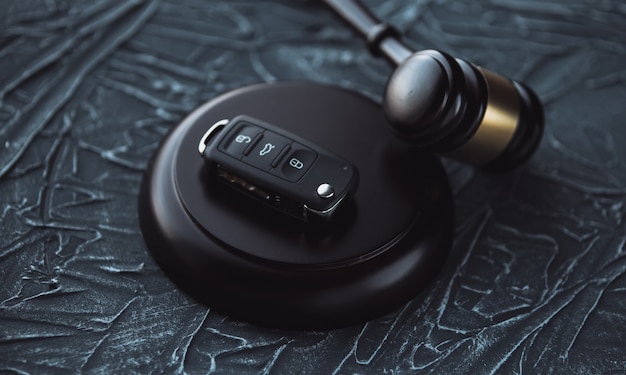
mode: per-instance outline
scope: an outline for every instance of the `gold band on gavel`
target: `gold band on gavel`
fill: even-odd
[[[467,142],[457,149],[445,155],[480,166],[485,165],[494,160],[504,151],[512,139],[518,124],[521,104],[519,94],[511,82],[507,79],[494,73],[478,68],[484,77],[487,84],[487,104],[483,118],[475,133]]]

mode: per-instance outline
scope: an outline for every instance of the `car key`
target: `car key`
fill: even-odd
[[[312,217],[318,217],[328,220],[353,196],[358,184],[358,171],[351,163],[323,149],[318,146],[282,129],[248,116],[240,115],[231,120],[220,120],[207,130],[199,142],[198,151],[211,167],[214,177],[232,187],[253,197],[282,212],[306,221]]]

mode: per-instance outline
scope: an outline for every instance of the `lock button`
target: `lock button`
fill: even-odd
[[[294,142],[289,151],[281,160],[280,164],[276,168],[271,171],[271,173],[288,181],[295,182],[299,180],[309,169],[317,157],[316,153],[310,149],[304,146]]]

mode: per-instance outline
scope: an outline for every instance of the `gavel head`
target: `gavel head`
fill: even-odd
[[[437,50],[424,50],[413,54],[398,65],[388,81],[383,100],[384,111],[392,127],[397,135],[421,148],[476,165],[488,171],[501,172],[511,170],[527,160],[538,146],[543,132],[544,122],[543,107],[536,94],[524,84],[513,81]]]

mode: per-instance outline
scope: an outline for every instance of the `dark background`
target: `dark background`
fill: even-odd
[[[413,48],[438,48],[532,85],[546,104],[546,133],[539,150],[526,166],[505,176],[494,176],[445,160],[454,192],[457,215],[456,236],[450,259],[436,280],[421,295],[398,311],[368,323],[334,331],[304,332],[268,329],[233,320],[194,302],[177,289],[154,263],[142,240],[137,220],[137,195],[142,174],[159,141],[190,111],[218,94],[253,83],[289,80],[309,80],[346,86],[379,100],[391,68],[369,54],[359,38],[318,1],[173,1],[11,1],[0,5],[0,338],[0,372],[17,373],[83,372],[126,373],[403,373],[419,370],[436,373],[626,373],[626,146],[626,5],[623,1],[567,0],[548,2],[518,0],[460,1],[366,0],[374,13],[400,28]]]

